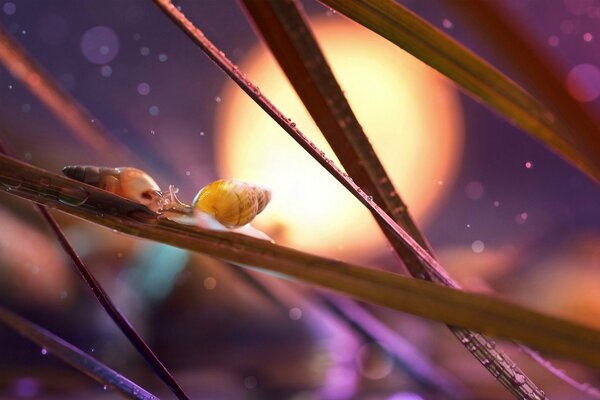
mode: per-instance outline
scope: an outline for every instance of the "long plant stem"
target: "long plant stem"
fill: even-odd
[[[127,319],[117,308],[104,290],[79,257],[62,231],[55,219],[51,216],[46,208],[42,205],[36,205],[42,216],[46,221],[59,241],[65,252],[69,255],[79,274],[89,287],[100,304],[111,318],[132,344],[176,396],[179,399],[188,400],[189,398],[168,370]]]
[[[46,205],[124,233],[199,252],[231,262],[260,268],[311,284],[342,293],[360,300],[442,322],[505,338],[514,339],[533,346],[538,350],[565,357],[600,368],[600,331],[580,324],[544,314],[486,295],[458,290],[380,270],[359,266],[305,253],[262,240],[230,232],[221,232],[178,223],[161,218],[143,206],[92,186],[51,173],[0,154],[0,190],[10,194]],[[518,375],[514,380],[522,380]]]
[[[571,130],[571,126],[582,126],[579,121],[561,120],[558,115],[534,97],[501,72],[443,32],[430,24],[394,0],[319,0],[326,5],[384,37],[448,77],[461,87],[466,93],[505,117],[507,121],[516,125],[596,180],[600,183],[600,158],[598,154],[600,147],[597,137]],[[454,1],[461,6],[469,4],[478,5],[483,1]],[[517,56],[524,60],[529,60],[534,52],[526,52]],[[501,37],[512,48],[514,41],[505,36]],[[526,72],[541,78],[543,71]],[[546,81],[542,79],[540,84],[547,85]],[[578,136],[577,140],[570,140],[573,136]]]
[[[67,364],[105,385],[109,386],[120,394],[127,398],[135,400],[159,400],[158,398],[128,379],[71,344],[65,341],[43,328],[18,316],[5,308],[0,306],[0,321],[31,341],[36,343]]]
[[[462,15],[473,21],[479,21],[478,32],[486,39],[508,64],[523,83],[525,87],[550,109],[557,119],[568,126],[563,137],[572,146],[582,152],[585,159],[600,160],[600,129],[597,122],[583,104],[575,99],[568,91],[564,82],[564,74],[560,73],[558,63],[544,50],[544,46],[535,43],[533,39],[536,35],[526,32],[526,27],[520,27],[518,23],[505,12],[501,10],[502,6],[488,0],[480,0],[468,5],[464,2],[450,1],[450,5],[460,10]]]
[[[352,110],[327,61],[312,33],[306,17],[296,0],[242,0],[257,29],[266,42],[307,109],[348,173],[360,187],[373,196],[374,200],[427,251],[433,255],[432,249],[410,215],[408,209],[395,188]],[[483,365],[490,373],[518,398],[544,397],[542,392],[491,339],[467,330],[449,327],[458,339]],[[418,278],[439,283],[450,287],[461,288],[446,272],[432,274],[423,263],[403,242],[399,240],[380,221],[380,226],[393,247],[412,275]],[[511,378],[516,375],[524,378],[517,383]]]
[[[58,84],[50,76],[34,59],[29,56],[25,50],[0,27],[0,61],[12,75],[28,89],[69,128],[71,133],[75,135],[83,142],[101,154],[108,153],[112,154],[116,151],[122,151],[122,147],[105,134],[106,130],[99,121],[92,117],[90,113],[80,104],[72,98],[70,94]]]

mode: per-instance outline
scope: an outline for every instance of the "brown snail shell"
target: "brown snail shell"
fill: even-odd
[[[151,176],[139,169],[131,167],[122,167],[114,168],[80,165],[65,166],[62,170],[63,174],[68,177],[100,188],[141,204],[147,207],[154,212],[158,212],[162,207],[163,202],[160,188]]]

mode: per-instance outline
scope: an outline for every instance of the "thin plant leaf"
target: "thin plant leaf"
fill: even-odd
[[[447,1],[449,5],[458,9],[467,20],[481,22],[477,27],[478,31],[503,59],[514,74],[519,77],[527,89],[549,108],[558,120],[565,121],[569,128],[559,132],[566,141],[573,144],[577,149],[585,154],[586,158],[600,159],[600,130],[596,122],[582,103],[576,100],[567,90],[564,79],[567,74],[559,72],[559,66],[556,60],[538,43],[534,43],[535,37],[506,13],[502,11],[500,5],[487,0],[481,0],[469,4],[465,2]]]
[[[145,207],[105,191],[43,170],[0,154],[0,189],[10,194],[56,208],[67,213],[124,233],[203,253],[227,261],[263,269],[283,276],[342,293],[363,301],[502,338],[514,339],[546,352],[571,359],[600,369],[600,331],[580,324],[540,313],[490,296],[462,291],[392,273],[333,260],[305,253],[266,241],[231,232],[213,231],[160,218]],[[523,376],[514,375],[515,382],[521,381]]]
[[[27,320],[0,306],[0,321],[7,326],[41,347],[50,353],[77,370],[85,374],[126,398],[137,400],[158,400],[158,398],[128,379],[97,360],[76,347],[43,328]]]
[[[109,316],[163,382],[171,389],[178,399],[187,400],[188,397],[169,371],[164,365],[123,314],[119,311],[110,298],[88,268],[85,265],[68,240],[57,222],[52,216],[44,205],[40,204],[35,204],[35,206],[60,243],[63,249],[71,259],[77,271],[88,286],[100,304]],[[1,141],[0,144],[0,154],[7,154],[7,149]],[[64,200],[70,198],[66,196]]]
[[[600,181],[600,143],[597,139],[597,129],[590,137],[587,132],[580,137],[570,130],[570,122],[577,126],[577,121],[562,121],[549,109],[507,77],[482,59],[448,36],[393,0],[320,0],[326,5],[384,37],[437,70],[458,84],[465,92],[486,105],[540,141],[597,181]],[[577,136],[580,140],[571,140]]]
[[[0,27],[0,61],[15,79],[19,81],[61,120],[64,124],[70,128],[70,132],[75,135],[82,141],[101,154],[112,154],[116,151],[123,151],[122,147],[107,135],[106,130],[99,121],[92,117],[86,109],[72,98],[70,94],[61,87],[9,34]],[[129,156],[128,152],[123,154]]]
[[[46,207],[40,204],[37,204],[38,209],[56,236],[64,250],[69,256],[75,265],[78,272],[89,287],[100,304],[109,316],[155,372],[160,379],[165,383],[178,399],[184,400],[188,400],[189,398],[170,372],[123,314],[117,308],[102,287],[82,261],[69,242],[56,221],[50,214]]]
[[[432,254],[432,250],[410,215],[407,207],[396,190],[347,101],[312,33],[306,17],[296,1],[292,0],[241,0],[247,11],[307,109],[348,173],[360,187],[373,196],[374,200],[427,251]],[[449,327],[459,340],[482,364],[490,373],[518,398],[544,398],[543,393],[490,338],[455,327]],[[385,226],[380,224],[389,241],[412,275],[419,278],[440,283],[451,287],[460,288],[444,271],[431,271],[399,240],[389,233]],[[523,382],[516,383],[510,378],[516,374],[523,376]]]

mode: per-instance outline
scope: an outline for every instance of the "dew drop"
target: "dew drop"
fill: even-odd
[[[2,186],[5,190],[10,191],[17,190],[22,186],[21,182],[14,179],[13,178],[5,177],[1,183]]]
[[[88,199],[89,195],[85,189],[79,186],[75,186],[73,187],[67,187],[61,188],[58,195],[58,199],[61,203],[72,206],[80,206],[84,204]]]
[[[525,376],[521,373],[520,372],[516,372],[514,375],[514,379],[513,377],[515,383],[520,386],[524,385],[526,383],[526,379]]]
[[[51,182],[49,178],[41,178],[39,182],[41,186],[48,187],[51,185]]]
[[[103,390],[107,390],[108,389],[108,385],[105,384],[103,387]]]
[[[41,350],[41,354],[45,356],[46,355],[48,354],[48,350],[44,347],[42,347]]]

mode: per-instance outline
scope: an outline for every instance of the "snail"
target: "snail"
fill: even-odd
[[[258,214],[262,212],[271,199],[271,194],[270,190],[260,185],[234,180],[217,180],[200,189],[190,205],[184,204],[176,197],[177,189],[170,185],[169,191],[165,196],[165,205],[163,211],[167,217],[180,223],[191,224],[214,230],[228,230],[271,241],[272,239],[261,231],[253,227],[249,224]]]
[[[224,226],[231,229],[241,227],[251,222],[258,214],[262,212],[271,199],[271,194],[270,190],[262,186],[235,180],[218,180],[207,185],[201,189],[195,197],[192,203],[192,209],[206,213],[212,216],[220,223]]]
[[[75,165],[65,166],[62,170],[63,174],[68,177],[100,188],[143,205],[155,212],[159,212],[162,209],[164,202],[160,188],[151,176],[139,169],[131,167],[123,167],[115,168]]]

